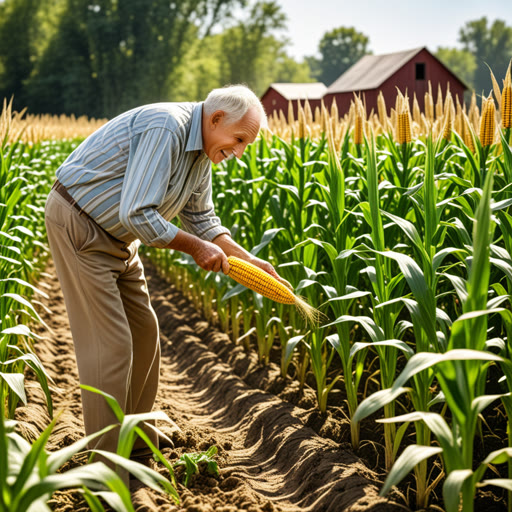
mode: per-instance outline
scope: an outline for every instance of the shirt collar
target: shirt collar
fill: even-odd
[[[202,124],[202,112],[203,102],[198,102],[194,107],[191,118],[191,123],[190,130],[186,147],[185,151],[203,151]]]

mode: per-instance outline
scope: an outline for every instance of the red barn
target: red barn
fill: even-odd
[[[424,111],[424,96],[428,89],[428,83],[431,83],[435,103],[437,99],[438,86],[440,84],[444,98],[448,85],[452,95],[457,97],[462,105],[464,92],[467,88],[464,83],[437,58],[424,47],[383,55],[368,55],[363,57],[338,78],[334,83],[329,86],[323,99],[326,106],[330,106],[335,98],[341,116],[348,111],[355,94],[360,96],[366,104],[368,115],[372,109],[377,113],[377,96],[382,91],[388,111],[395,106],[397,88],[403,93],[407,92],[412,109],[413,98],[415,93],[420,109]]]
[[[295,119],[297,119],[299,101],[303,107],[306,99],[307,99],[311,107],[313,114],[316,106],[320,107],[322,99],[328,88],[322,83],[319,82],[315,83],[272,83],[260,99],[268,116],[272,115],[275,110],[278,114],[281,109],[287,118],[289,101],[291,101],[293,106]]]

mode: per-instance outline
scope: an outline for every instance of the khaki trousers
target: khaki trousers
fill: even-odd
[[[160,350],[158,322],[150,301],[142,263],[138,255],[139,240],[130,244],[116,240],[87,216],[76,209],[53,189],[46,202],[45,219],[49,244],[62,290],[69,319],[81,384],[92,386],[114,396],[126,414],[138,413],[151,411],[156,397],[159,376]],[[108,425],[119,422],[102,396],[82,389],[82,404],[86,435],[93,433]],[[116,452],[119,428],[116,428],[92,442],[89,447]],[[157,436],[151,428],[145,426],[145,432],[158,447]],[[139,437],[133,451],[146,446]]]

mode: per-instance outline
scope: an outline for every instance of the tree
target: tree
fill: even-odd
[[[284,28],[286,17],[275,0],[271,1],[257,1],[252,7],[246,18],[237,22],[235,26],[228,28],[220,35],[221,59],[221,82],[226,83],[238,83],[245,82],[258,93],[262,92],[269,74],[267,69],[273,64],[268,55],[276,51],[276,45],[281,47],[285,44],[278,41],[275,37],[271,37],[275,31]]]
[[[312,58],[308,58],[310,65],[313,70],[317,65],[319,72],[317,78],[328,86],[334,82],[338,77],[365,55],[370,53],[368,49],[369,38],[352,27],[340,27],[325,33],[319,44],[319,51],[322,57],[316,64]]]
[[[462,50],[455,48],[439,47],[435,55],[458,77],[469,87],[474,89],[474,76],[477,65],[475,56],[467,50]]]
[[[11,0],[0,4],[0,59],[2,71],[0,75],[0,97],[9,97],[14,95],[14,107],[19,110],[24,107],[23,83],[29,76],[34,65],[35,58],[35,34],[38,27],[35,14],[38,6],[38,0]]]
[[[154,0],[142,2],[137,0],[64,0],[66,7],[57,29],[43,56],[39,60],[28,84],[31,100],[42,108],[41,94],[45,97],[47,107],[41,110],[46,112],[58,107],[57,102],[64,99],[63,112],[68,113],[84,113],[97,117],[110,117],[139,104],[169,99],[171,77],[183,59],[195,33],[195,27],[200,27],[201,36],[207,35],[215,24],[235,5],[244,0],[183,0],[172,2],[168,0]],[[62,96],[52,99],[48,84]],[[85,99],[81,106],[69,97]]]
[[[85,20],[76,14],[75,8],[79,8],[78,0],[74,4],[71,0],[67,0],[67,8],[60,17],[54,33],[40,58],[38,59],[30,77],[26,82],[25,89],[29,111],[33,113],[65,114],[85,115],[92,117],[105,117],[101,107],[101,86],[93,70]]]
[[[174,71],[171,90],[172,98],[176,100],[203,100],[211,89],[223,86],[228,83],[246,83],[260,96],[271,82],[308,82],[312,81],[308,64],[297,62],[287,54],[286,47],[288,43],[286,39],[276,37],[276,32],[283,27],[284,19],[279,7],[273,2],[257,2],[250,7],[250,11],[243,13],[241,19],[234,18],[223,32],[202,38],[196,35],[194,44],[190,49],[179,68]]]
[[[504,76],[512,55],[512,27],[508,27],[503,20],[495,20],[489,27],[487,17],[482,17],[481,19],[468,22],[459,32],[459,41],[464,45],[464,49],[473,54],[476,60],[476,68],[474,78],[474,85],[477,93],[483,92],[487,95],[492,89],[492,84],[489,69],[490,68],[501,85],[501,78]]]

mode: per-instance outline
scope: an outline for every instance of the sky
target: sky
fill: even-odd
[[[338,27],[352,27],[369,37],[369,49],[375,54],[385,54],[425,46],[431,51],[436,51],[438,47],[461,47],[458,41],[459,30],[469,21],[476,20],[486,16],[490,25],[495,19],[501,19],[512,28],[512,0],[351,0],[276,0],[288,18],[286,36],[292,41],[288,48],[288,54],[296,59],[301,60],[304,56],[318,55],[318,45],[324,33]]]

